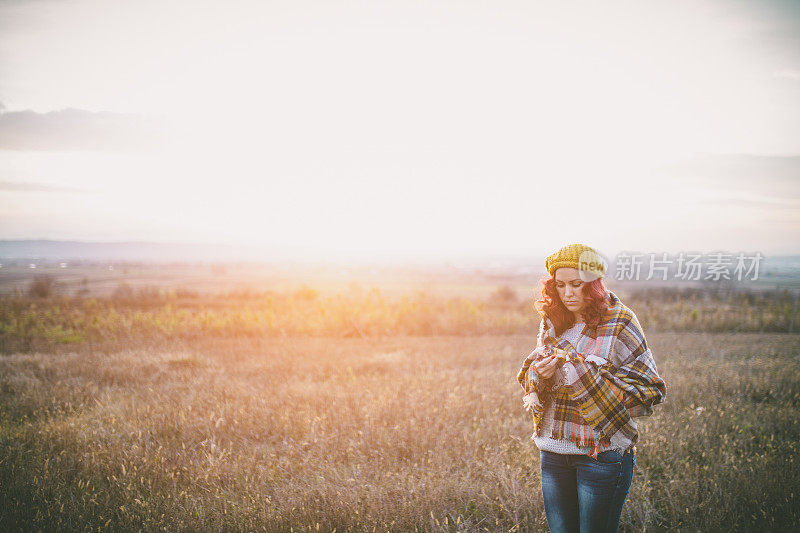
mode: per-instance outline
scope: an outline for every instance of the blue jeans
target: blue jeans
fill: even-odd
[[[542,491],[546,516],[551,532],[556,533],[569,532],[592,533],[599,532],[617,533],[621,512],[631,484],[635,463],[635,456],[631,448],[624,456],[613,450],[608,450],[598,454],[597,460],[587,455],[569,455],[540,450]]]

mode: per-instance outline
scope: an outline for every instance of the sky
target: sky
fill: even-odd
[[[675,253],[682,251],[800,254],[800,1],[649,1],[589,2],[384,0],[378,1],[0,0],[0,239],[49,239],[286,245],[361,256],[430,254],[545,255],[568,243],[584,242],[611,256],[620,250]]]

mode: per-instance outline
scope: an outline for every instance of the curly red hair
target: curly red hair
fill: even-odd
[[[575,316],[562,302],[557,290],[555,277],[551,276],[540,279],[542,286],[542,299],[535,301],[534,305],[542,318],[549,318],[554,325],[556,337],[575,324]],[[582,312],[585,322],[594,328],[598,326],[607,308],[607,293],[601,277],[585,284],[581,287],[584,298],[587,303]]]

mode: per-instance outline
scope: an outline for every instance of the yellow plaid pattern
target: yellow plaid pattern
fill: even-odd
[[[612,435],[633,445],[638,441],[638,431],[632,418],[642,416],[651,416],[654,406],[665,401],[667,392],[664,380],[659,376],[655,362],[636,315],[609,290],[610,305],[596,329],[587,324],[575,346],[563,339],[554,336],[554,328],[549,319],[540,323],[539,343],[545,347],[542,356],[546,356],[553,349],[565,350],[568,364],[572,364],[578,376],[577,380],[555,391],[551,390],[553,378],[540,380],[527,357],[516,376],[525,393],[535,392],[543,408],[532,408],[534,428],[539,436],[544,409],[550,401],[554,403],[554,427],[551,437],[557,439],[570,439],[580,446],[592,446],[591,456],[596,457],[600,445],[609,446]],[[601,365],[583,360],[589,353],[606,359],[607,363]]]

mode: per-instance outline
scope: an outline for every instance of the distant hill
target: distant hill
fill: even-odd
[[[411,264],[447,264],[460,269],[484,268],[490,270],[506,271],[511,268],[529,272],[543,269],[544,257],[517,257],[495,256],[485,254],[405,253],[398,251],[387,254],[373,254],[368,251],[356,252],[334,252],[288,245],[249,245],[131,242],[95,242],[48,240],[0,240],[0,261],[8,264],[28,262],[131,262],[152,263],[175,262],[185,263],[206,262],[287,262],[380,263],[388,265]]]
[[[376,263],[395,266],[415,264],[431,266],[435,265],[444,266],[460,271],[470,271],[479,270],[486,274],[544,275],[544,257],[528,256],[508,256],[485,254],[461,254],[395,253],[373,256],[367,252],[349,254],[345,252],[335,253],[289,245],[254,245],[130,242],[99,242],[44,240],[0,240],[0,263],[10,266],[27,262],[138,262],[145,263],[248,262],[331,262]],[[800,279],[800,255],[766,255],[759,268],[759,278],[767,282],[778,282]],[[615,272],[614,257],[608,271]],[[670,278],[674,273],[675,263],[670,266]]]
[[[66,261],[126,261],[159,262],[184,261],[188,262],[205,261],[262,261],[283,260],[302,254],[302,250],[285,247],[273,247],[232,245],[138,242],[96,242],[41,240],[2,240],[0,244],[0,259],[7,261],[11,260]]]

